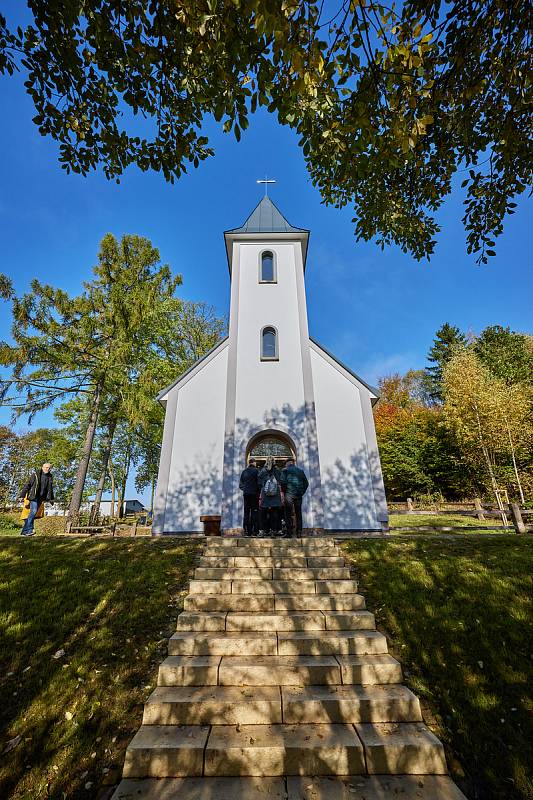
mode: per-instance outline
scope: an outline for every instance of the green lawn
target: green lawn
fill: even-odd
[[[166,651],[167,640],[182,605],[182,596],[191,568],[196,547],[181,540],[61,540],[51,537],[36,536],[28,540],[0,537],[0,754],[0,798],[29,799],[95,798],[103,782],[115,783],[120,774],[125,748],[141,721],[142,705],[155,683],[157,668]]]
[[[393,638],[392,652],[404,663],[406,683],[418,694],[425,707],[425,718],[444,742],[452,774],[470,800],[531,800],[533,796],[531,745],[533,734],[531,722],[532,701],[533,583],[533,537],[470,539],[349,540],[342,545],[354,562],[362,593],[366,595],[369,608],[375,612],[378,626]]]
[[[502,527],[497,531],[485,529],[488,527],[498,526],[500,523],[499,519],[493,518],[479,521],[477,518],[451,514],[433,515],[429,514],[425,515],[419,514],[397,514],[391,513],[389,523],[392,528],[398,528],[426,526],[434,526],[441,527],[443,526],[463,529],[468,527],[468,530],[460,530],[456,533],[483,533],[487,534],[494,533],[506,533],[507,531]],[[513,532],[512,525],[508,531]],[[424,533],[432,533],[427,531]]]

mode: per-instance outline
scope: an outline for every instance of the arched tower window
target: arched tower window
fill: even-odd
[[[276,329],[272,326],[267,326],[262,329],[261,334],[261,360],[279,360],[278,343],[278,337]]]
[[[276,283],[277,281],[275,260],[273,252],[269,251],[263,251],[260,256],[260,272],[259,279],[260,283]]]

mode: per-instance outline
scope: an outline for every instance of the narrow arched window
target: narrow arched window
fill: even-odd
[[[260,268],[260,282],[265,283],[276,283],[276,278],[274,256],[271,251],[265,251],[261,253]]]
[[[261,334],[261,360],[278,360],[278,338],[276,328],[269,326],[262,329]]]

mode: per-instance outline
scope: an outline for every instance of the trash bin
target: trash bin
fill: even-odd
[[[203,523],[204,533],[207,536],[220,536],[221,515],[205,515],[200,517],[200,521]]]

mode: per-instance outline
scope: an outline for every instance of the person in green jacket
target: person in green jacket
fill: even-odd
[[[302,500],[304,495],[307,490],[309,483],[304,471],[300,468],[296,466],[294,459],[288,459],[284,468],[281,473],[280,481],[284,494],[284,506],[286,529],[289,536],[302,536]]]

